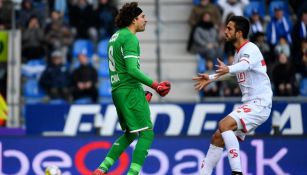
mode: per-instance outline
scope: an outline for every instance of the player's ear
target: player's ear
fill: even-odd
[[[132,24],[136,24],[137,18],[133,18],[132,23]]]
[[[237,31],[236,34],[238,39],[240,36],[240,39],[243,35],[242,31]]]

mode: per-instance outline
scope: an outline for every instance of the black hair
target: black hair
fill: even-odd
[[[31,15],[26,24],[27,27],[29,27],[29,25],[31,21],[31,20],[36,19],[40,27],[41,27],[41,24],[39,19],[38,16],[34,15]]]
[[[242,16],[230,16],[227,21],[228,24],[231,21],[235,23],[235,30],[237,31],[241,31],[242,33],[243,38],[246,39],[247,39],[250,28],[250,24],[248,19]]]
[[[138,7],[138,3],[136,2],[132,2],[130,3],[126,3],[120,10],[118,15],[116,16],[115,21],[116,24],[118,28],[122,28],[126,27],[130,25],[134,19],[142,13],[142,10]]]

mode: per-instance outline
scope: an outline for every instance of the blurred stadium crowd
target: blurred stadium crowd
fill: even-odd
[[[26,103],[46,102],[51,103],[96,103],[111,98],[108,76],[107,45],[108,39],[116,30],[114,19],[118,12],[118,1],[101,0],[23,0],[19,8],[14,8],[11,0],[0,0],[0,30],[12,29],[12,20],[16,21],[16,27],[22,31],[22,94]],[[192,11],[185,13],[190,14],[189,23],[191,31],[187,46],[187,50],[198,57],[197,72],[213,72],[216,58],[221,58],[230,65],[232,61],[234,50],[232,45],[223,41],[224,23],[229,15],[243,15],[250,19],[251,25],[250,40],[259,46],[264,56],[268,69],[268,73],[271,79],[275,96],[307,96],[307,80],[307,1],[265,0],[194,0]],[[212,96],[240,96],[240,92],[234,80],[223,83],[213,83],[205,89],[201,95]],[[12,10],[16,11],[16,19],[11,18]]]

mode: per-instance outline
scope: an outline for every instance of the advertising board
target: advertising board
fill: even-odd
[[[104,136],[111,136],[121,131],[118,123],[116,111],[114,105],[110,104],[104,105],[97,104],[89,105],[43,105],[26,105],[25,110],[26,129],[27,134],[50,135],[61,135],[72,136],[86,134],[97,134]],[[241,103],[197,103],[195,104],[151,104],[151,117],[154,124],[154,130],[157,135],[172,136],[191,136],[210,135],[218,128],[218,121],[229,113]],[[307,103],[292,103],[280,102],[273,105],[271,116],[265,123],[255,130],[255,134],[265,135],[269,135],[273,133],[272,128],[272,116],[278,119],[282,135],[299,135],[306,134],[307,120]]]
[[[45,167],[49,165],[57,165],[62,171],[63,175],[91,175],[91,173],[100,163],[103,159],[115,138],[116,137],[17,137],[7,137],[5,138],[0,138],[0,174],[7,175],[43,175]],[[299,137],[289,137],[285,136],[279,137],[272,137],[256,138],[251,136],[245,141],[241,143],[241,151],[242,167],[246,175],[307,175],[307,153],[302,145],[307,145],[307,139]],[[210,137],[157,137],[154,142],[145,163],[141,173],[143,175],[197,175],[201,162],[204,157],[210,141]],[[109,174],[114,175],[125,174],[130,164],[134,142],[132,144],[110,171]],[[215,175],[231,174],[226,154],[224,151],[223,157],[216,167]]]

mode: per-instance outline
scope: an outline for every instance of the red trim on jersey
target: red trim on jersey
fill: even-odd
[[[266,66],[266,63],[264,59],[262,60],[261,61],[262,66]]]
[[[247,61],[245,62],[250,63],[249,60],[244,57],[239,60],[241,61]]]
[[[246,125],[243,119],[240,119],[240,121],[243,127],[242,132],[247,133],[247,130]]]
[[[241,139],[241,137],[237,136],[236,136],[238,140],[239,141],[243,142],[245,140]]]
[[[237,50],[236,48],[237,52],[239,52],[239,51],[242,47],[248,43],[249,43],[248,39],[246,42],[241,45]]]

